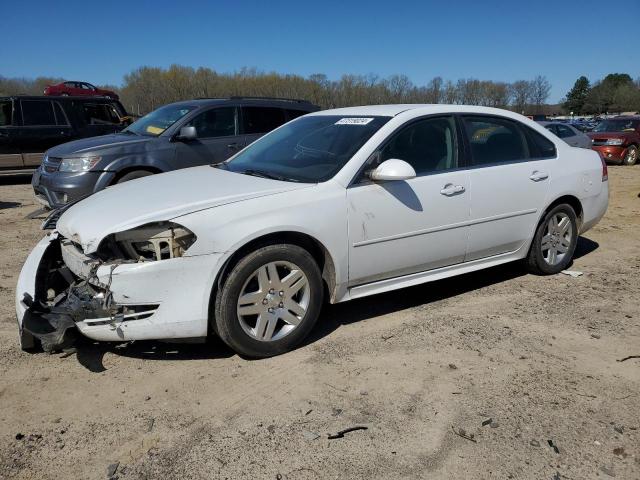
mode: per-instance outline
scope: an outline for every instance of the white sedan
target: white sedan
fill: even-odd
[[[324,299],[337,303],[519,260],[534,274],[557,274],[571,263],[578,236],[596,224],[608,208],[607,168],[595,152],[571,147],[534,122],[509,111],[480,107],[441,105],[386,105],[327,110],[300,117],[265,136],[222,164],[186,169],[116,185],[71,206],[58,218],[56,227],[34,248],[23,268],[17,285],[16,306],[22,347],[56,350],[72,342],[76,331],[94,340],[191,339],[217,335],[238,353],[251,357],[265,357],[291,350],[307,336],[318,319]]]

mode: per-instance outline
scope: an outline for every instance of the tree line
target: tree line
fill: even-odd
[[[618,113],[626,111],[640,112],[640,77],[633,81],[630,75],[623,73],[613,73],[607,75],[604,79],[596,81],[592,86],[587,77],[582,76],[577,79],[573,87],[567,94],[563,106],[566,112],[576,115],[611,113]]]
[[[509,109],[526,114],[550,113],[546,104],[552,87],[546,77],[539,75],[533,79],[504,82],[469,78],[453,81],[435,77],[424,85],[416,85],[405,75],[392,75],[384,78],[374,74],[364,75],[344,75],[333,81],[323,74],[315,74],[305,77],[293,74],[266,73],[247,68],[231,73],[221,73],[206,67],[195,68],[177,65],[166,68],[143,66],[125,75],[121,86],[101,85],[117,92],[128,111],[135,114],[143,114],[170,102],[201,97],[258,96],[296,98],[308,100],[324,108],[387,103],[436,103],[481,105]],[[640,110],[640,78],[634,82],[628,74],[611,74],[591,85],[586,77],[580,77],[561,105],[567,113],[586,114]],[[26,94],[41,95],[46,85],[65,81],[60,78],[39,77],[34,79],[0,77],[0,95]]]
[[[307,77],[292,74],[264,73],[253,69],[245,68],[233,73],[220,73],[205,67],[195,68],[172,64],[169,68],[149,67],[140,67],[125,75],[122,86],[100,86],[116,91],[127,109],[134,114],[146,113],[164,104],[181,100],[204,97],[211,98],[234,96],[257,96],[298,98],[308,100],[324,108],[332,108],[357,105],[395,103],[439,103],[481,105],[510,109],[523,113],[540,113],[549,96],[551,85],[543,75],[530,80],[519,80],[511,83],[470,78],[453,81],[435,77],[425,85],[416,85],[405,75],[393,75],[383,78],[375,74],[363,75],[343,75],[337,80],[330,80],[325,74],[314,74]],[[40,77],[33,79],[0,77],[0,95],[23,94],[40,95],[46,85],[63,81],[58,78]]]

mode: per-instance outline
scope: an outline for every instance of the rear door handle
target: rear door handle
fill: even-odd
[[[461,185],[455,185],[448,183],[450,184],[446,184],[440,192],[443,195],[448,196],[452,196],[461,193],[465,191],[465,187]]]
[[[533,171],[531,175],[529,177],[532,181],[536,182],[544,180],[548,178],[549,176],[546,172],[534,171]]]

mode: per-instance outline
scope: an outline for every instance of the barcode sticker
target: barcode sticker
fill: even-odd
[[[334,124],[338,125],[366,125],[371,122],[374,118],[343,118],[341,119]]]

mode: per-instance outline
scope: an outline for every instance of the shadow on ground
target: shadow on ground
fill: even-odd
[[[449,298],[527,275],[525,268],[518,262],[513,262],[504,265],[445,279],[334,305],[325,305],[317,325],[302,346],[311,344],[329,335],[343,325],[348,325],[368,318],[385,315]],[[138,341],[118,344],[95,342],[83,338],[78,342],[76,355],[79,363],[92,372],[101,372],[106,370],[103,364],[103,357],[108,352],[125,357],[149,360],[210,360],[230,357],[236,354],[218,338],[214,337],[201,344],[185,343],[169,343],[154,341]],[[583,237],[579,237],[574,258],[579,258],[589,254],[599,247],[598,243]]]
[[[26,174],[23,175],[0,176],[0,186],[7,185],[20,185],[31,184],[32,174]]]

